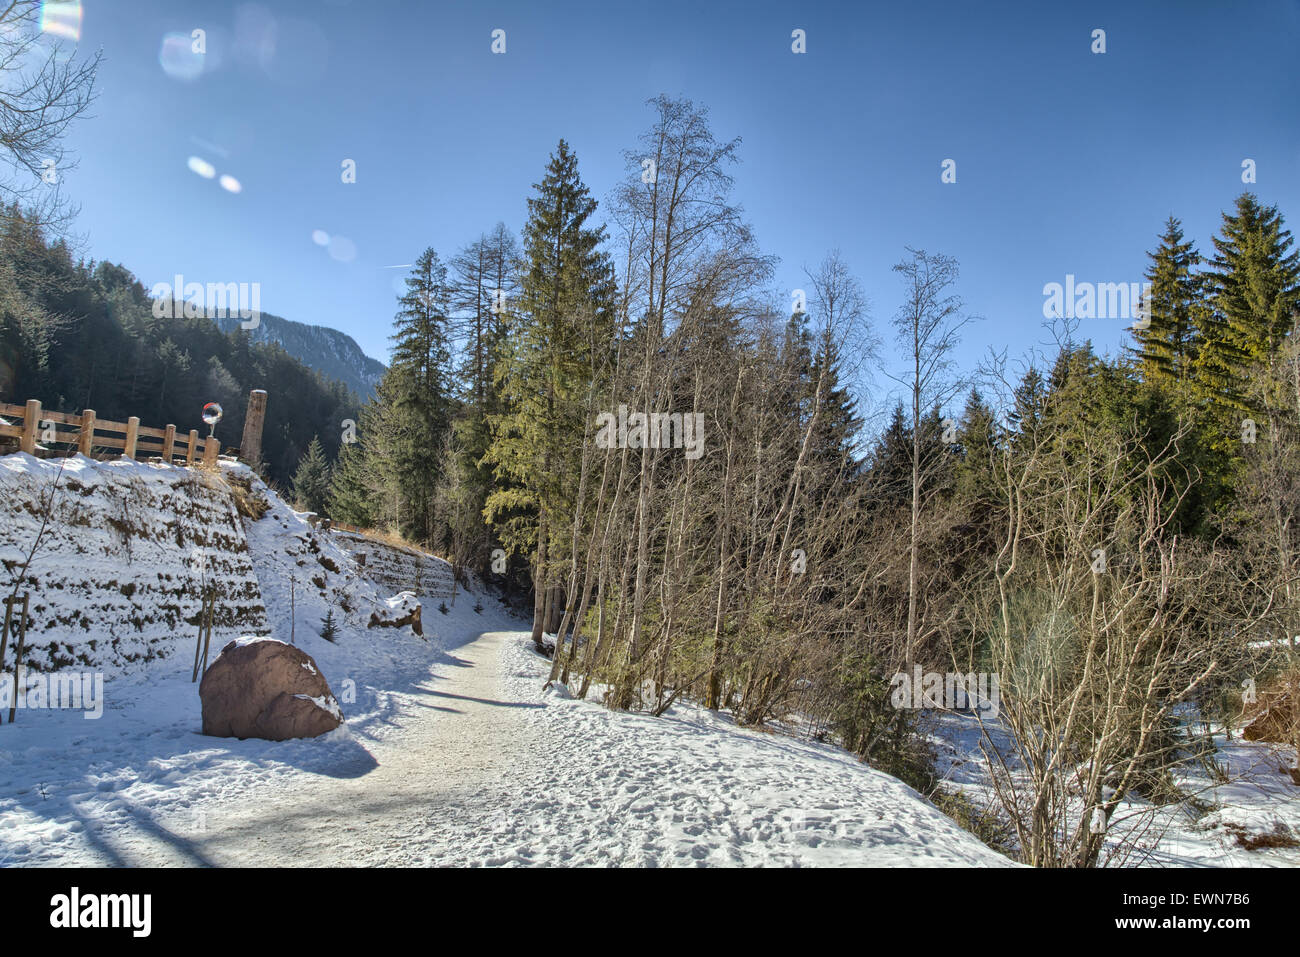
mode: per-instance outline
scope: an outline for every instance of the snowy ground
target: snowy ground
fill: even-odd
[[[1135,796],[1121,803],[1111,821],[1103,854],[1103,866],[1154,867],[1300,867],[1300,847],[1248,847],[1242,843],[1279,834],[1300,839],[1300,790],[1281,769],[1294,766],[1294,751],[1279,745],[1244,741],[1236,734],[1231,741],[1216,733],[1214,761],[1220,766],[1218,778],[1201,765],[1188,763],[1175,776],[1175,785],[1192,800],[1172,805],[1154,806]],[[941,715],[931,739],[939,759],[937,765],[948,787],[960,791],[979,807],[992,807],[993,795],[989,774],[980,752],[981,733],[975,718],[956,714]],[[1009,744],[993,727],[994,738],[1003,753],[1010,754]]]
[[[661,718],[618,713],[541,688],[549,662],[534,653],[521,625],[488,593],[461,592],[444,616],[437,598],[423,602],[423,639],[407,628],[368,628],[373,616],[397,618],[415,606],[412,594],[391,601],[352,561],[345,538],[319,532],[258,483],[270,506],[262,520],[247,522],[247,551],[236,576],[277,639],[292,640],[313,656],[342,704],[347,724],[320,739],[277,743],[202,737],[191,631],[153,630],[150,659],[103,662],[103,717],[89,721],[77,710],[24,710],[0,728],[0,865],[499,865],[560,864],[656,866],[756,865],[1005,866],[1010,864],[900,782],[832,747],[736,727],[726,718],[683,703]],[[1145,865],[1296,866],[1296,849],[1245,850],[1234,838],[1285,829],[1300,835],[1300,790],[1276,770],[1291,758],[1264,745],[1221,743],[1229,784],[1189,775],[1182,783],[1204,801],[1196,816],[1176,808],[1125,807],[1137,851],[1114,863]],[[941,718],[936,739],[946,777],[977,802],[989,795],[976,758],[978,737],[957,715]],[[82,523],[65,522],[50,541],[72,543],[44,554],[45,576],[96,584],[84,571]],[[122,563],[143,582],[189,552],[156,534],[157,557],[135,544]],[[135,477],[164,503],[172,471],[85,462],[81,471]],[[336,644],[319,637],[321,616],[334,608],[340,630]]]
[[[519,624],[491,595],[461,592],[444,616],[436,599],[423,603],[424,638],[405,627],[368,628],[374,617],[396,619],[414,607],[414,595],[391,599],[366,578],[341,538],[317,531],[240,466],[223,465],[230,481],[252,482],[249,499],[265,497],[268,510],[260,519],[232,529],[228,553],[243,557],[240,594],[266,618],[271,636],[293,641],[313,656],[345,711],[346,725],[316,740],[274,743],[202,737],[190,627],[156,628],[149,658],[85,662],[103,675],[103,715],[91,721],[76,709],[25,709],[0,729],[0,864],[208,865],[521,864],[739,865],[746,864],[1007,865],[1005,861],[899,782],[834,749],[747,730],[686,705],[660,719],[622,714],[540,689],[547,662],[535,655]],[[143,493],[157,491],[130,534],[98,551],[145,581],[188,559],[188,544],[157,532],[188,501],[166,499],[184,470],[75,460],[78,485],[68,487],[95,508],[115,507],[108,480],[122,472]],[[86,573],[86,522],[71,522],[56,508],[56,526],[39,556],[53,572],[62,567],[92,598],[120,583]],[[47,463],[7,457],[19,488]],[[105,612],[66,639],[87,643],[116,616]],[[335,643],[320,638],[321,617],[332,608],[340,631]],[[30,584],[52,602],[64,591],[38,579]],[[216,493],[213,506],[234,513],[229,501]],[[219,628],[213,656],[231,636]]]
[[[318,740],[276,743],[205,738],[198,734],[199,702],[182,657],[114,680],[105,717],[95,722],[68,711],[22,712],[18,725],[0,730],[0,864],[215,865],[623,864],[628,865],[1003,865],[1008,864],[899,782],[832,749],[737,729],[725,721],[687,708],[661,719],[622,714],[540,690],[546,662],[533,653],[524,633],[487,598],[480,614],[463,594],[449,615],[432,614],[438,633],[428,644],[409,638],[395,643],[363,631],[336,646],[316,640],[309,648],[338,693],[343,676],[362,676],[345,726]]]

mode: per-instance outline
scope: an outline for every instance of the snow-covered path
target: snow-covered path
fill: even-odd
[[[411,699],[400,733],[377,738],[365,745],[373,762],[363,762],[364,774],[352,774],[346,765],[336,775],[316,775],[301,788],[273,787],[268,794],[252,793],[246,806],[216,808],[206,815],[203,853],[211,863],[225,865],[355,866],[415,863],[425,845],[441,846],[442,818],[467,812],[472,821],[491,816],[492,808],[483,801],[526,757],[534,729],[518,710],[539,705],[501,699],[497,661],[504,632],[485,632],[435,665],[431,676],[408,693]]]
[[[31,575],[45,623],[29,651],[84,666],[103,714],[33,706],[0,727],[0,866],[11,865],[612,865],[1002,865],[1009,864],[906,786],[833,748],[736,727],[726,718],[683,703],[662,717],[620,713],[542,686],[548,666],[495,594],[481,587],[435,596],[417,563],[412,582],[422,593],[422,630],[371,627],[414,610],[413,593],[390,596],[365,575],[360,551],[387,568],[383,541],[323,533],[242,466],[225,463],[226,478],[266,510],[240,523],[234,503],[216,494],[214,512],[230,527],[226,538],[171,535],[188,472],[138,463],[73,459],[79,508],[98,510],[60,526]],[[345,725],[316,739],[279,742],[204,737],[194,663],[198,591],[209,568],[246,615],[227,614],[212,654],[249,628],[298,645],[314,659],[346,715]],[[0,474],[16,501],[62,474],[53,463],[20,455],[4,457]],[[135,537],[87,536],[85,529],[108,524],[127,486],[142,504]],[[334,641],[320,637],[327,614],[339,625]],[[9,544],[11,552],[37,533],[29,527]],[[401,585],[411,569],[387,575]]]
[[[659,866],[744,865],[1008,865],[903,784],[832,748],[734,727],[724,718],[685,706],[662,718],[618,713],[541,688],[547,662],[534,653],[525,633],[501,613],[471,614],[464,602],[440,623],[448,637],[424,647],[418,659],[349,661],[346,649],[319,643],[312,649],[336,689],[345,673],[369,677],[345,727],[315,741],[271,742],[205,738],[195,733],[197,697],[182,668],[116,697],[131,701],[93,725],[56,713],[23,715],[27,728],[6,729],[0,748],[26,729],[28,749],[0,753],[0,863],[219,866],[497,865],[552,864]]]

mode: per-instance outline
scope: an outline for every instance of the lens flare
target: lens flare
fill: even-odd
[[[163,38],[159,54],[159,62],[164,72],[173,79],[192,81],[198,78],[204,70],[204,54],[196,52],[193,48],[194,42],[190,35],[181,33],[168,33]]]
[[[206,161],[196,156],[190,156],[187,161],[187,165],[189,169],[198,175],[206,179],[211,179],[217,174],[214,166]]]
[[[339,262],[351,262],[356,258],[357,250],[355,243],[345,237],[339,236],[330,237],[328,248],[329,256]]]
[[[42,32],[75,41],[80,39],[82,16],[82,5],[79,0],[46,0],[41,4],[40,27]]]
[[[317,229],[312,232],[312,242],[319,246],[328,246],[330,242],[330,237],[328,233],[323,230]]]
[[[229,192],[237,194],[242,191],[242,185],[236,178],[228,174],[222,174],[219,179],[219,183],[221,187]]]

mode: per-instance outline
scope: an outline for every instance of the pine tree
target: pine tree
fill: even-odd
[[[452,423],[453,440],[449,447],[444,489],[453,490],[456,507],[447,512],[454,558],[485,574],[495,540],[482,514],[493,484],[492,468],[485,458],[491,443],[490,418],[502,411],[495,374],[502,354],[505,310],[517,294],[518,245],[512,233],[500,222],[490,233],[483,235],[462,250],[450,263],[455,278],[452,284],[452,304],[457,316],[457,336],[465,343],[458,372],[461,403]]]
[[[899,507],[904,505],[910,500],[911,450],[911,430],[908,425],[903,405],[900,401],[893,410],[889,423],[876,442],[868,458],[868,466],[866,478],[870,491],[868,507],[874,509],[886,506]]]
[[[1195,271],[1201,260],[1193,242],[1185,240],[1180,220],[1170,216],[1155,252],[1147,253],[1152,262],[1145,276],[1151,285],[1147,307],[1146,327],[1134,327],[1133,334],[1139,346],[1134,350],[1142,379],[1180,396],[1184,395],[1193,373],[1198,333],[1204,322],[1204,285],[1202,277]]]
[[[862,420],[857,411],[855,399],[841,381],[843,365],[839,344],[827,335],[818,339],[816,354],[810,370],[810,384],[813,392],[820,388],[821,411],[813,447],[815,458],[835,471],[842,469],[843,479],[850,479],[858,474],[862,463],[855,456],[856,443]]]
[[[379,386],[367,441],[368,458],[392,507],[383,509],[406,538],[426,544],[440,540],[442,531],[435,509],[436,495],[445,461],[443,451],[452,413],[449,386],[451,362],[447,270],[431,247],[420,255],[406,281],[407,292],[399,298],[399,310],[394,320],[393,351],[390,366]]]
[[[318,436],[313,436],[306,453],[302,458],[293,478],[294,494],[298,504],[305,510],[318,513],[324,513],[328,502],[330,469]]]
[[[327,615],[321,620],[322,628],[320,635],[323,639],[332,642],[336,641],[338,634],[338,630],[337,623],[334,616],[334,612],[331,607],[327,612]]]
[[[505,345],[496,375],[503,411],[490,417],[492,436],[486,459],[494,467],[495,487],[487,500],[484,512],[508,550],[530,554],[536,582],[534,638],[540,638],[543,584],[548,546],[558,549],[572,511],[578,460],[583,446],[588,406],[614,337],[612,268],[601,248],[605,229],[587,224],[597,205],[579,176],[576,157],[562,139],[529,206],[529,219],[524,231],[524,267],[518,300],[507,312]]]
[[[1013,406],[1007,413],[1007,418],[1013,432],[1025,435],[1032,434],[1041,423],[1046,407],[1048,392],[1048,386],[1038,369],[1031,365],[1022,377],[1020,382],[1013,391]]]
[[[979,513],[986,513],[993,485],[994,463],[998,440],[997,416],[976,388],[972,388],[968,395],[956,432],[956,442],[960,458],[954,470],[955,492],[960,499],[973,504],[971,509],[972,517],[981,517]]]
[[[1276,206],[1263,206],[1249,191],[1238,198],[1235,212],[1223,216],[1222,235],[1213,239],[1217,251],[1208,278],[1215,313],[1203,334],[1209,359],[1203,363],[1202,390],[1207,401],[1264,421],[1284,407],[1281,399],[1268,388],[1285,344],[1300,314],[1300,253],[1293,249],[1293,241]]]
[[[332,519],[365,528],[373,524],[375,489],[371,480],[372,475],[363,446],[359,441],[343,444],[331,475],[327,501],[329,513]]]

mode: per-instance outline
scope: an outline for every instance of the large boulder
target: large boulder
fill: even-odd
[[[344,718],[328,684],[311,657],[299,648],[271,638],[241,638],[226,645],[204,675],[199,690],[202,706],[202,734],[213,736],[281,740],[318,736],[339,726]]]

